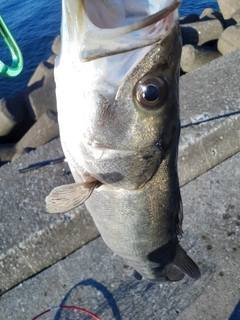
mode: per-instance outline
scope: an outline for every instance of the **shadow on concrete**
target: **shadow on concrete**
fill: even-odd
[[[103,307],[103,305],[99,305],[98,304],[96,309],[98,312],[102,309],[106,307],[106,306],[111,309],[112,313],[112,319],[115,320],[122,320],[119,309],[115,300],[112,293],[102,284],[98,282],[93,279],[88,279],[83,281],[82,281],[77,284],[71,289],[69,291],[66,295],[62,301],[60,305],[62,306],[73,305],[73,301],[75,306],[83,308],[93,313],[94,313],[94,311],[89,309],[85,303],[79,298],[79,293],[80,291],[84,291],[84,287],[88,287],[94,290],[91,290],[92,294],[94,292],[93,298],[87,295],[90,301],[91,300],[96,299],[96,305],[97,301],[96,297],[100,295],[104,296],[105,302]],[[62,315],[63,310],[59,310],[54,318],[54,320],[58,320],[62,319],[61,315]],[[86,293],[82,296],[86,297]],[[82,305],[75,305],[76,303],[80,304]]]
[[[232,314],[229,319],[230,320],[239,320],[240,318],[240,301],[239,301],[234,310]]]

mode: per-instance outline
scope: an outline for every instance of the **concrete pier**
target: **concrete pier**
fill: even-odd
[[[180,144],[179,161],[179,169],[182,188],[184,215],[184,234],[181,242],[192,258],[198,263],[202,273],[201,280],[195,281],[185,277],[183,281],[161,285],[135,281],[131,276],[131,269],[104,245],[92,221],[84,205],[63,215],[51,215],[46,213],[44,199],[55,186],[72,182],[71,175],[64,174],[63,169],[68,167],[66,163],[46,165],[40,169],[21,174],[18,170],[39,162],[58,158],[63,156],[59,140],[57,139],[36,150],[24,155],[15,161],[4,165],[0,169],[0,186],[1,190],[0,207],[0,288],[1,292],[0,305],[1,318],[12,320],[31,319],[49,307],[62,304],[79,306],[97,314],[102,319],[170,319],[235,320],[239,319],[240,277],[240,245],[239,241],[240,219],[239,211],[240,201],[239,193],[240,169],[240,51],[235,51],[211,62],[207,65],[182,77],[180,83],[180,93],[181,115],[183,127]]]

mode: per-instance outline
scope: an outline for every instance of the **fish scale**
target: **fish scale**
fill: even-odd
[[[177,11],[180,1],[142,1],[143,7],[140,14],[135,5],[136,1],[103,1],[95,2],[70,0],[63,0],[62,46],[55,70],[56,90],[61,140],[66,157],[75,180],[75,184],[60,186],[54,189],[46,199],[48,212],[64,212],[84,202],[106,244],[134,268],[136,278],[157,282],[181,280],[185,274],[195,279],[200,278],[200,272],[197,266],[180,245],[178,237],[182,235],[182,208],[177,169],[177,156],[180,130],[179,109],[179,64],[181,53],[181,41]],[[104,26],[108,26],[108,9],[122,16],[123,9],[133,16],[135,21],[128,24],[106,29],[94,26],[94,23],[99,24],[98,9]],[[133,56],[137,59],[132,63],[120,63]],[[142,11],[149,14],[142,18]]]

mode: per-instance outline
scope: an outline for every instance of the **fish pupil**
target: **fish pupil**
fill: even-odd
[[[137,104],[146,110],[151,111],[152,111],[160,109],[166,102],[168,98],[168,84],[167,80],[163,77],[152,77],[146,76],[141,79],[136,86],[134,90],[135,95],[136,99],[139,104]]]
[[[151,103],[151,102],[155,102],[159,99],[160,95],[160,89],[156,86],[151,84],[143,87],[142,95],[145,100]]]

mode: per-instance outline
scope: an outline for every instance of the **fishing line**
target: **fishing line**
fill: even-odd
[[[47,160],[40,162],[32,164],[25,168],[21,169],[19,169],[19,173],[23,173],[37,169],[41,168],[47,165],[59,163],[65,162],[66,160],[65,156],[62,156],[62,157],[55,159]]]
[[[21,169],[19,169],[19,173],[23,173],[37,169],[41,168],[47,165],[59,163],[67,161],[65,160],[67,159],[63,156],[61,157],[56,159],[50,160],[48,160],[32,164],[25,168]],[[181,129],[182,129],[198,125],[202,123],[204,123],[212,121],[217,120],[235,115],[240,114],[240,110],[238,110],[233,112],[232,112],[224,114],[225,115],[220,115],[205,119],[201,119],[197,121],[181,125]]]
[[[220,115],[216,116],[206,119],[201,119],[197,121],[182,125],[181,126],[182,129],[185,128],[201,124],[202,123],[209,122],[214,120],[218,120],[219,119],[228,117],[233,115],[240,114],[240,110],[239,110],[237,111],[236,111],[224,114],[225,115]]]

